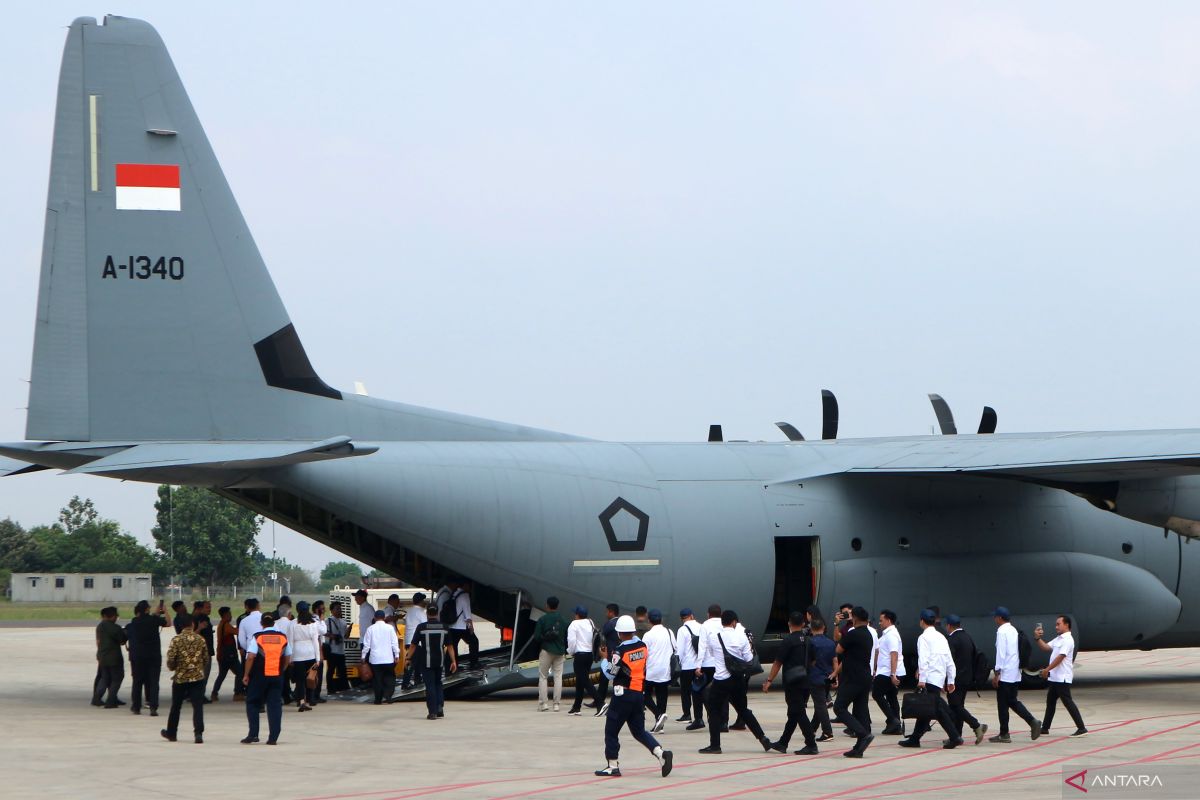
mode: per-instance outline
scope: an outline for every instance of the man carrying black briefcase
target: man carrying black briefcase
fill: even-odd
[[[943,690],[952,694],[955,688],[956,669],[946,638],[935,628],[936,616],[932,610],[927,609],[921,612],[920,625],[922,632],[918,640],[918,692],[909,694],[903,698],[902,717],[917,719],[912,734],[900,741],[899,746],[915,748],[919,747],[922,736],[931,729],[931,719],[936,718],[949,737],[943,741],[943,749],[953,749],[964,742],[959,736],[949,707],[943,695]]]

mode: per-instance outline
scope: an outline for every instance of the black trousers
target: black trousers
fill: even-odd
[[[728,723],[729,707],[733,707],[757,740],[762,740],[765,735],[761,726],[748,706],[746,682],[742,677],[734,676],[727,679],[718,680],[714,679],[709,689],[708,706],[710,747],[720,747],[720,739],[723,729]]]
[[[93,703],[98,705],[103,701],[105,705],[113,706],[117,705],[117,694],[124,677],[124,666],[123,662],[109,666],[100,666],[94,690]],[[107,691],[107,699],[103,698]]]
[[[171,737],[176,735],[182,707],[185,702],[191,702],[193,709],[193,724],[194,734],[198,736],[204,732],[204,722],[203,711],[205,695],[205,680],[201,680],[184,683],[172,683],[172,700],[166,728]]]
[[[1006,682],[1000,681],[997,686],[996,693],[998,718],[1000,726],[1000,734],[1009,734],[1010,709],[1028,724],[1033,725],[1037,723],[1031,714],[1018,698],[1020,682]]]
[[[703,721],[704,710],[707,706],[709,691],[715,675],[715,667],[701,667],[702,679],[699,688],[692,690],[694,718],[695,721]],[[710,712],[710,723],[711,721],[711,710]]]
[[[590,672],[594,661],[591,652],[586,653],[577,653],[572,656],[572,667],[575,680],[574,685],[574,700],[571,710],[576,712],[581,709],[585,695],[595,704],[597,700],[597,692],[590,679]]]
[[[948,701],[950,709],[955,721],[957,735],[961,738],[964,724],[973,731],[979,727],[979,721],[965,707],[967,687],[962,685],[956,685],[954,692],[949,694]]]
[[[331,653],[328,658],[325,675],[326,679],[326,690],[330,694],[346,690],[350,688],[346,672],[345,653]]]
[[[868,708],[871,684],[865,681],[860,684],[842,681],[839,685],[834,706],[835,717],[853,733],[859,739],[870,734],[870,720]]]
[[[159,692],[161,669],[161,656],[151,658],[131,657],[130,662],[132,677],[131,706],[132,710],[140,710],[144,696],[145,704],[155,710],[159,704]]]
[[[378,704],[391,699],[394,692],[395,681],[394,662],[379,664],[369,664],[373,674],[371,681],[374,692],[375,703]]]
[[[1048,682],[1047,689],[1046,708],[1041,725],[1044,730],[1049,730],[1055,714],[1057,702],[1060,698],[1064,706],[1078,729],[1086,728],[1082,717],[1071,695],[1071,684],[1063,682]]]
[[[893,685],[891,676],[876,675],[873,681],[872,696],[885,717],[885,725],[902,725],[897,687]]]
[[[946,733],[948,738],[953,739],[961,738],[958,732],[958,727],[955,723],[955,719],[946,701],[941,688],[927,685],[924,690],[935,698],[935,717]],[[925,733],[931,730],[932,717],[918,717],[915,722],[914,728],[909,737],[919,742]]]
[[[633,692],[626,689],[621,696],[614,696],[605,720],[605,756],[609,761],[618,759],[620,748],[618,736],[622,727],[627,725],[630,732],[636,740],[652,752],[659,746],[657,740],[644,728],[644,701],[641,692]]]
[[[316,690],[307,688],[307,671],[316,664],[315,658],[303,661],[293,661],[290,668],[291,680],[294,686],[294,698],[297,703],[303,701],[310,705],[315,704]]]
[[[282,715],[282,676],[257,676],[252,676],[246,693],[246,712],[249,726],[248,737],[258,738],[260,723],[259,717],[260,711],[265,704],[270,743],[276,741],[281,733]]]
[[[233,693],[235,697],[244,694],[244,686],[241,681],[242,669],[236,648],[230,647],[223,651],[218,660],[218,674],[212,689],[213,693],[219,693],[227,674],[232,676]]]
[[[812,722],[814,729],[819,728],[824,735],[832,736],[832,726],[829,713],[828,703],[829,691],[827,685],[823,682],[819,685],[810,686],[810,694],[813,704]]]
[[[666,713],[670,682],[658,682],[644,681],[644,707],[656,718]]]
[[[693,705],[696,705],[696,713],[699,713],[699,705],[694,703],[694,699],[691,690],[691,684],[695,677],[693,669],[684,669],[677,675],[678,686],[680,690],[680,695],[682,710],[682,716],[690,719],[693,715]]]
[[[460,642],[466,642],[469,649],[469,664],[473,667],[478,664],[478,659],[479,641],[477,636],[471,628],[465,629],[451,629],[449,632],[449,640],[454,649],[456,659],[458,659],[459,647]]]
[[[812,693],[808,686],[797,686],[784,689],[788,715],[779,743],[786,749],[797,727],[799,727],[806,746],[816,746],[814,727],[807,713],[807,704]],[[819,705],[824,711],[824,702]]]

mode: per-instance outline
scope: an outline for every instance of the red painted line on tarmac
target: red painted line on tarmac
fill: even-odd
[[[1057,770],[1044,773],[1031,773],[1032,770],[1039,770],[1047,767],[1129,745],[1164,734],[1188,728],[1200,724],[1200,720],[1189,723],[1157,731],[1080,753],[1074,753],[1063,757],[980,780],[913,790],[903,790],[899,792],[886,792],[874,795],[857,796],[853,800],[876,800],[901,793],[907,796],[962,788],[977,787],[994,783],[1057,774]],[[927,774],[927,771],[839,792],[810,800],[821,800],[842,796]],[[1027,751],[1044,745],[1033,745],[1022,749],[1006,751],[1009,753]],[[1110,729],[1124,726],[1138,720],[1112,725]],[[961,766],[972,763],[968,761],[950,767]],[[986,760],[985,757],[973,761]],[[1064,738],[1056,741],[1068,741]]]
[[[569,789],[585,786],[599,785],[612,780],[595,776],[590,776],[583,780],[570,783],[557,785],[491,798],[491,800],[512,800],[516,798],[528,797],[547,792]],[[674,770],[716,763],[729,764],[747,761],[761,762],[771,757],[764,755],[753,756],[719,761],[699,761],[683,764],[675,763]],[[632,774],[651,773],[659,771],[659,767],[649,767],[632,770],[625,770],[625,774]],[[787,759],[785,763],[795,763],[806,759]],[[570,773],[571,776],[577,776],[581,773]],[[671,786],[680,785],[672,782]],[[777,762],[778,758],[769,760]]]
[[[1009,749],[970,759],[943,767],[942,771],[983,761],[1050,745],[1061,739],[1047,741],[1041,744],[1034,744],[1014,749]],[[931,770],[926,770],[857,787],[823,797],[835,797],[906,780],[928,774]],[[806,777],[758,787],[753,787],[723,795],[712,799],[717,800],[749,794],[802,782],[818,776],[806,776]],[[1142,721],[1148,718],[1140,718],[1117,723],[1097,726],[1095,730],[1107,730],[1132,724]],[[937,749],[926,749],[910,755],[930,754],[941,751]],[[871,762],[871,765],[897,760],[893,758],[882,761]]]
[[[1170,760],[1167,758],[1177,753],[1198,748],[1200,748],[1200,742],[1166,751],[1157,755],[1140,759],[1137,763],[1146,763],[1159,760]],[[1193,756],[1185,756],[1188,757],[1195,757]]]

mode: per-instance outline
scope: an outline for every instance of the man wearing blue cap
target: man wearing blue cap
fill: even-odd
[[[932,609],[924,609],[920,615],[920,627],[922,632],[918,640],[917,678],[919,690],[931,695],[934,700],[934,715],[948,737],[943,743],[943,749],[953,749],[964,742],[956,732],[954,721],[942,692],[953,692],[956,688],[956,667],[946,638],[935,627],[937,616]],[[899,742],[900,746],[918,748],[923,735],[931,729],[931,717],[923,716],[917,719],[912,734]]]
[[[961,618],[955,614],[949,614],[945,618],[949,646],[955,663],[957,680],[955,690],[947,697],[951,712],[955,720],[957,733],[961,738],[964,722],[974,732],[976,745],[980,744],[986,735],[988,726],[979,722],[965,707],[967,691],[983,679],[983,675],[977,675],[975,665],[978,659],[978,650],[969,633],[962,628]]]
[[[1040,725],[1018,698],[1021,677],[1018,638],[1018,634],[1010,621],[1011,614],[1005,606],[998,606],[992,614],[997,625],[996,656],[992,685],[996,689],[997,705],[1000,729],[998,734],[989,738],[990,743],[1011,743],[1009,732],[1009,711],[1013,711],[1030,726],[1032,740],[1039,738],[1041,731]]]
[[[574,619],[567,628],[567,654],[571,657],[575,679],[575,698],[568,715],[578,716],[581,712],[585,693],[592,700],[588,707],[599,708],[598,696],[595,688],[591,682],[590,674],[595,657],[595,647],[598,636],[598,630],[594,622],[588,618],[588,609],[581,605],[574,608]]]

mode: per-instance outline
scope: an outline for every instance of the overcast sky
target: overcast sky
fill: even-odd
[[[126,2],[120,13],[150,20],[165,40],[309,355],[325,381],[345,390],[361,380],[375,396],[610,440],[700,440],[719,421],[729,438],[782,440],[772,422],[787,419],[810,436],[820,435],[820,388],[838,393],[844,437],[928,433],[935,420],[925,393],[941,392],[970,431],[984,403],[998,409],[1000,431],[1200,427],[1194,293],[1200,237],[1200,8],[1194,4],[1005,3],[558,3],[396,4],[372,13],[313,3],[203,5]],[[6,104],[0,149],[7,157],[0,210],[6,340],[0,354],[0,440],[22,440],[56,83],[66,26],[74,16],[105,10],[43,1],[6,10],[0,55]],[[82,494],[144,541],[153,522],[152,486],[43,473],[0,481],[0,512],[28,525],[51,521],[70,495]],[[281,554],[313,569],[338,555],[280,527]]]

